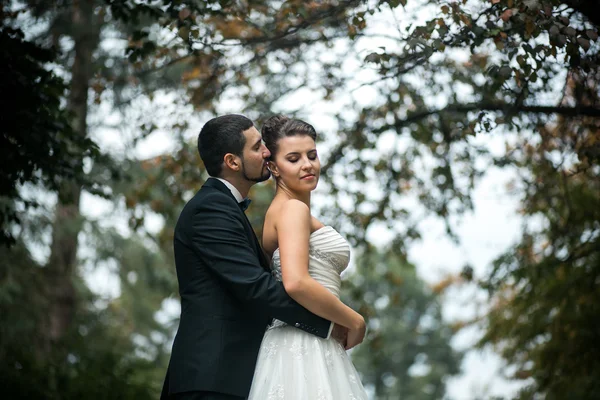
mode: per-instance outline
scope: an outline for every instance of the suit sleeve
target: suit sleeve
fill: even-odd
[[[282,284],[260,266],[259,261],[250,244],[244,230],[243,215],[235,203],[218,198],[213,201],[205,201],[195,212],[192,223],[191,242],[193,249],[202,259],[206,260],[206,264],[219,278],[225,287],[242,303],[258,312],[273,317],[320,337],[328,337],[333,323],[311,313],[292,299],[286,292]]]

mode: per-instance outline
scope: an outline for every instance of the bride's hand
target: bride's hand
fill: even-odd
[[[349,329],[345,349],[348,350],[352,348],[361,343],[364,339],[366,332],[366,324],[363,317],[361,315],[359,322],[355,328]]]

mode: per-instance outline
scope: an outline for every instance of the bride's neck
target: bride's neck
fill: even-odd
[[[295,199],[301,201],[307,205],[310,210],[310,205],[311,193],[301,192],[300,193],[293,191],[281,184],[278,184],[276,191],[275,196],[282,196],[288,199]]]

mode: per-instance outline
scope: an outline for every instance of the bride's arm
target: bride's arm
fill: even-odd
[[[310,276],[308,271],[309,255],[310,224],[311,220],[310,212],[307,205],[297,200],[289,200],[283,205],[278,219],[275,225],[277,235],[280,254],[283,283],[286,291],[294,300],[313,313],[321,317],[353,330],[363,330],[365,322],[362,316],[342,302],[333,294]]]

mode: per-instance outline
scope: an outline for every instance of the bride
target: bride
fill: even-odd
[[[317,186],[320,170],[320,164],[315,145],[316,133],[311,124],[281,116],[275,116],[268,119],[262,129],[263,140],[271,153],[270,170],[277,183],[276,194],[266,214],[263,230],[263,247],[272,260],[272,271],[283,283],[286,290],[291,297],[310,311],[347,329],[346,348],[350,348],[362,342],[366,331],[364,318],[339,300],[339,294],[341,282],[340,273],[347,267],[350,255],[349,243],[330,226],[325,226],[310,214],[310,194]],[[258,358],[249,397],[250,400],[358,400],[368,399],[356,370],[342,344],[333,338],[323,339],[275,320],[265,333]]]

